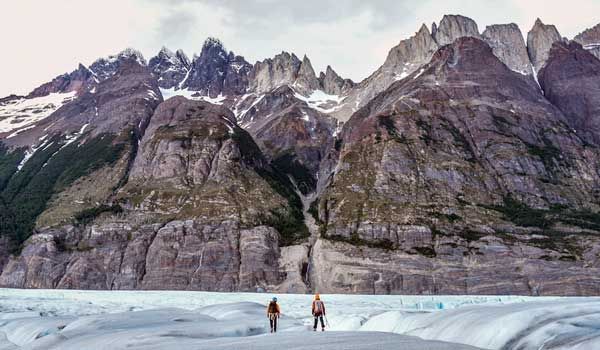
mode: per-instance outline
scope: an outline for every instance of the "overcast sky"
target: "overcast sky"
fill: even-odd
[[[422,23],[438,22],[444,14],[460,14],[476,19],[481,32],[488,24],[516,22],[526,34],[538,16],[546,23],[555,24],[562,35],[571,38],[579,32],[600,22],[600,0],[418,0],[151,0],[20,0],[16,1],[0,0],[0,27],[2,51],[0,55],[0,97],[13,93],[23,94],[58,75],[75,69],[79,62],[88,65],[97,58],[118,52],[127,47],[139,48],[148,60],[164,45],[173,50],[181,48],[190,56],[199,51],[206,37],[213,36],[222,40],[227,49],[244,56],[251,63],[274,55],[284,50],[301,56],[307,54],[317,72],[330,64],[340,75],[360,81],[382,64],[390,48],[414,33]]]

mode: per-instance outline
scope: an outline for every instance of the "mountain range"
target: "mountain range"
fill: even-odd
[[[538,19],[525,37],[516,24],[490,25],[482,33],[473,19],[458,15],[447,15],[393,47],[381,67],[359,83],[339,76],[331,66],[317,75],[308,57],[285,52],[252,64],[213,38],[206,39],[198,56],[164,48],[148,61],[136,49],[128,49],[52,79],[25,96],[12,95],[0,99],[0,286],[21,288],[152,289],[397,294],[466,294],[599,295],[600,286],[600,24],[569,39]]]

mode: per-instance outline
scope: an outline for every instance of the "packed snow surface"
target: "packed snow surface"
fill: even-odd
[[[391,296],[321,295],[327,306],[328,329],[325,333],[311,331],[310,295],[277,295],[283,313],[278,334],[271,336],[265,312],[271,294],[192,292],[19,290],[0,289],[0,349],[186,349],[266,349],[274,347],[289,349],[495,349],[600,349],[600,298],[543,298],[500,296]]]
[[[3,133],[18,129],[22,129],[8,136],[10,137],[15,136],[20,131],[34,127],[36,123],[47,117],[67,102],[75,98],[76,92],[74,91],[69,93],[53,93],[46,96],[34,98],[20,98],[0,103],[0,133]]]

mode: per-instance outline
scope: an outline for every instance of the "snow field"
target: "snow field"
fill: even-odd
[[[26,127],[28,129],[33,127],[35,123],[39,122],[47,117],[67,102],[75,98],[77,92],[73,91],[68,93],[53,93],[43,97],[33,98],[28,99],[22,98],[10,101],[4,103],[0,103],[0,133],[3,133]],[[9,138],[16,136],[17,132],[8,136]]]

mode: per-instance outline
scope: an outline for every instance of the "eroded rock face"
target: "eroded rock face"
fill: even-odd
[[[528,33],[527,38],[527,47],[530,59],[538,73],[540,71],[546,62],[550,50],[553,44],[558,41],[561,41],[562,39],[558,31],[554,25],[545,25],[538,17],[533,27]]]
[[[437,254],[428,256],[418,252],[411,245],[406,252],[354,246],[350,244],[320,239],[314,247],[315,270],[313,283],[330,293],[388,294],[495,295],[515,294],[524,295],[597,295],[600,291],[598,274],[600,267],[597,263],[591,266],[586,262],[569,263],[561,261],[549,261],[548,252],[543,249],[526,245],[509,245],[497,238],[489,236],[483,238],[476,242],[468,242],[447,237],[439,237],[431,241],[426,247]],[[595,240],[586,242],[595,245],[599,242]],[[593,254],[593,248],[586,251]]]
[[[579,43],[587,50],[588,50],[598,58],[600,59],[600,24],[597,25],[584,31],[576,36],[573,40]]]
[[[600,145],[600,61],[588,51],[582,48],[581,44],[574,42],[557,42],[552,46],[547,63],[539,74],[539,80],[546,97],[563,112],[567,119],[568,124],[576,131],[578,135],[588,142],[596,145]]]
[[[479,37],[479,31],[475,21],[467,17],[459,15],[444,15],[438,27],[437,26],[433,36],[439,46],[443,46],[449,44],[462,37]]]
[[[0,277],[0,284],[7,287],[30,288],[106,289],[197,290],[224,291],[255,291],[259,288],[271,288],[283,280],[277,266],[271,263],[279,258],[278,234],[274,229],[262,226],[243,230],[234,222],[209,223],[189,220],[170,222],[163,225],[144,225],[136,227],[126,223],[109,223],[92,226],[82,233],[73,227],[32,236],[26,246],[19,259],[10,260]]]
[[[482,34],[482,37],[485,41],[492,49],[494,54],[511,69],[522,74],[533,75],[532,66],[528,54],[526,45],[519,27],[513,23],[508,24],[504,24],[487,26],[485,30]]]
[[[142,182],[147,186],[154,181],[160,184],[165,182],[176,187],[202,185],[210,178],[218,180],[219,174],[210,171],[216,170],[213,163],[224,158],[225,163],[221,166],[227,166],[227,159],[238,160],[241,154],[234,146],[230,146],[229,129],[237,128],[234,118],[230,111],[223,107],[200,101],[193,102],[181,97],[174,97],[159,106],[146,130],[146,137],[141,141],[139,154],[135,161],[131,174],[132,181]]]
[[[257,62],[249,74],[249,78],[250,82],[249,87],[250,90],[258,93],[265,93],[283,85],[291,85],[296,79],[302,63],[295,54],[290,54],[285,51],[271,59],[267,59],[261,62]]]
[[[353,242],[361,248],[331,245],[314,258],[324,264],[321,276],[315,276],[318,285],[330,286],[335,291],[390,293],[498,293],[560,293],[559,285],[543,280],[545,275],[560,275],[556,279],[564,282],[573,277],[559,271],[568,267],[580,269],[574,281],[579,284],[564,294],[596,293],[594,269],[586,270],[585,266],[597,263],[593,255],[564,248],[584,241],[597,242],[594,232],[574,228],[562,230],[556,222],[527,224],[527,229],[520,228],[504,215],[512,205],[522,206],[520,210],[547,210],[559,205],[574,211],[598,207],[596,166],[600,163],[596,152],[585,148],[581,140],[564,122],[563,115],[541,95],[528,77],[510,70],[496,58],[486,43],[474,38],[461,38],[451,45],[440,49],[423,69],[394,84],[354,115],[344,127],[339,162],[335,168],[331,182],[319,200],[319,214],[327,240]],[[350,264],[360,253],[369,262],[357,267]],[[393,272],[385,266],[409,267],[406,272]],[[499,284],[491,282],[498,273],[507,275]],[[463,278],[466,285],[449,282]],[[553,237],[555,231],[562,231],[561,239]],[[477,284],[469,287],[466,275]],[[486,236],[492,236],[489,243],[484,242]]]
[[[300,66],[295,83],[299,88],[299,92],[305,95],[309,95],[312,91],[320,89],[320,83],[316,76],[315,72],[310,61],[306,55],[305,55]]]
[[[331,95],[342,95],[349,91],[355,84],[352,80],[348,79],[344,79],[341,77],[328,65],[325,73],[321,72],[319,76],[319,81],[325,93]]]
[[[268,214],[271,209],[287,209],[287,204],[264,177],[271,172],[270,166],[249,134],[237,126],[231,113],[226,108],[201,101],[191,101],[181,97],[174,97],[161,104],[153,116],[139,147],[138,154],[131,170],[129,181],[120,196],[126,201],[142,216],[159,215],[167,219],[174,216],[184,219],[193,218],[206,218],[239,221],[244,227],[255,226],[261,221],[259,216]]]

